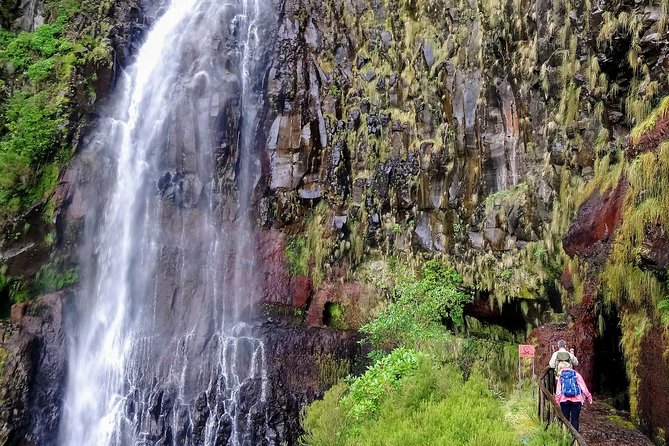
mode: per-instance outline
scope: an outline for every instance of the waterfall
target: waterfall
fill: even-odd
[[[266,355],[264,341],[254,336],[253,317],[256,295],[252,195],[260,173],[255,149],[263,99],[265,19],[272,18],[271,8],[260,0],[173,0],[158,18],[136,56],[136,62],[123,73],[108,113],[100,119],[85,150],[103,172],[87,193],[100,201],[100,215],[87,216],[86,249],[82,249],[82,278],[68,339],[68,377],[58,442],[62,445],[139,445],[160,444],[249,445],[272,444],[264,408],[267,396]]]

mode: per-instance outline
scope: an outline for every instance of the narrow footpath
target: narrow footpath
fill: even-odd
[[[638,430],[626,416],[624,413],[620,413],[604,402],[598,401],[595,395],[595,402],[583,408],[581,415],[580,432],[590,446],[653,446],[652,441]]]

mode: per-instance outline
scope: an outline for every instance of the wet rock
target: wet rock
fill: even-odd
[[[197,176],[190,174],[185,174],[178,172],[166,172],[158,179],[157,186],[162,195],[173,203],[176,207],[181,208],[189,209],[197,207],[201,198],[203,187],[202,183]]]
[[[471,244],[474,249],[482,249],[484,245],[484,238],[482,234],[481,233],[473,232],[469,232],[469,239]]]
[[[17,304],[12,310],[11,324],[4,322],[0,327],[0,349],[7,354],[0,378],[0,394],[4,402],[0,408],[0,438],[6,444],[47,444],[56,436],[60,414],[60,406],[65,380],[65,361],[63,315],[64,296],[61,292],[43,296],[30,303]]]
[[[301,434],[300,415],[307,404],[322,396],[325,390],[335,383],[327,380],[322,368],[336,366],[351,373],[359,373],[364,366],[365,350],[358,343],[360,336],[351,330],[346,332],[324,328],[311,328],[307,329],[271,324],[266,324],[261,327],[260,332],[266,343],[268,380],[271,384],[267,398],[271,403],[267,409],[266,416],[271,419],[275,435],[287,444],[298,444],[297,439]],[[258,401],[260,395],[251,393],[248,397],[250,401]]]
[[[355,109],[350,111],[349,112],[349,119],[348,123],[349,123],[351,129],[356,130],[358,129],[361,123],[360,118],[360,111]]]
[[[376,78],[376,72],[371,70],[366,72],[362,75],[362,77],[366,82],[370,82]]]
[[[310,126],[301,127],[301,115],[297,114],[290,115],[277,117],[271,127],[268,139],[268,148],[270,152],[271,174],[271,181],[270,188],[275,189],[287,189],[296,187],[307,170],[301,149],[303,141],[308,143],[311,139],[311,130]]]
[[[646,431],[655,436],[661,428],[664,433],[664,440],[669,442],[669,413],[666,409],[669,405],[669,368],[661,353],[668,348],[666,336],[659,329],[654,328],[641,340],[641,350],[637,372],[639,376],[639,384],[638,406],[639,414],[646,423]]]
[[[313,182],[306,184],[303,188],[298,189],[298,193],[301,198],[309,200],[315,200],[321,198],[323,196],[320,184]]]
[[[258,275],[262,278],[261,285],[262,301],[272,303],[291,305],[293,297],[290,292],[291,281],[288,263],[286,257],[286,243],[285,236],[281,233],[277,231],[264,231],[259,234],[257,245],[259,262],[262,268]]]
[[[311,278],[301,276],[291,278],[290,283],[291,306],[298,308],[304,308],[308,304],[311,297],[312,289],[312,282]]]
[[[435,59],[433,50],[431,44],[426,40],[423,44],[423,54],[425,62],[427,64],[428,70],[432,68],[435,62]]]
[[[382,44],[384,48],[385,49],[389,49],[391,45],[392,41],[392,37],[389,31],[383,30],[380,35]]]
[[[628,187],[627,183],[623,179],[614,190],[605,191],[603,195],[597,189],[585,200],[578,210],[576,218],[567,232],[563,239],[563,247],[566,253],[571,256],[578,256],[584,258],[593,258],[602,254],[606,254],[612,237],[623,216],[623,203]]]
[[[632,159],[646,152],[655,151],[661,143],[669,138],[669,115],[664,116],[659,118],[652,129],[643,133],[639,139],[631,144],[626,152],[627,159]]]
[[[44,8],[42,0],[8,0],[3,6],[0,15],[2,19],[0,23],[7,29],[11,28],[27,32],[32,32],[44,23]]]
[[[377,137],[381,137],[382,124],[377,116],[373,115],[367,118],[367,132],[369,135],[373,135]]]
[[[669,268],[669,235],[666,230],[662,225],[657,224],[648,227],[639,253],[639,265],[642,269],[654,271],[662,280],[666,280]]]
[[[501,251],[505,249],[504,243],[506,235],[505,231],[499,228],[494,227],[492,228],[487,228],[485,231],[485,240],[489,243],[490,247],[493,251]]]

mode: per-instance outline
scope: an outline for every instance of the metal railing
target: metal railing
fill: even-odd
[[[572,445],[587,446],[587,444],[583,438],[579,433],[563,415],[559,405],[555,401],[556,380],[555,373],[553,368],[548,367],[539,375],[538,410],[539,417],[547,429],[550,424],[557,423],[562,429],[572,437]]]

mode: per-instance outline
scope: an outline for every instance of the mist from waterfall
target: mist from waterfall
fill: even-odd
[[[96,184],[87,185],[89,195],[97,197],[102,213],[86,219],[86,244],[82,252],[82,278],[68,340],[68,379],[58,442],[64,446],[84,445],[214,444],[243,445],[273,444],[264,409],[267,392],[265,344],[253,334],[252,323],[256,295],[252,197],[259,173],[255,145],[263,102],[263,13],[271,18],[271,8],[260,0],[174,0],[157,19],[136,56],[136,62],[123,73],[107,116],[100,119],[85,149],[105,173]]]

